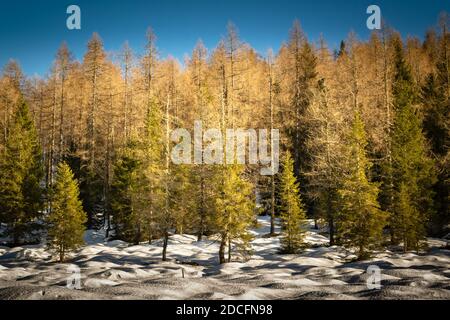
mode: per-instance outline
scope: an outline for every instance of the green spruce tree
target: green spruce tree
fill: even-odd
[[[379,245],[382,240],[382,234],[386,219],[386,214],[381,210],[377,199],[379,191],[377,183],[369,181],[368,174],[372,165],[367,156],[366,150],[367,140],[363,122],[358,111],[356,112],[351,132],[346,174],[343,179],[342,185],[339,191],[342,211],[338,217],[338,232],[339,238],[345,246],[357,248],[358,259],[363,259],[367,258],[371,250]]]
[[[223,181],[217,181],[218,184],[222,183],[220,194],[216,201],[216,210],[218,213],[216,216],[215,226],[220,236],[219,261],[222,264],[231,261],[233,245],[238,254],[245,258],[249,256],[251,252],[250,242],[252,239],[249,229],[254,220],[254,201],[251,182],[250,183],[243,178],[243,165],[229,165],[223,167],[223,171],[221,177],[223,177]],[[225,258],[225,251],[228,244],[228,259]]]
[[[0,222],[7,223],[7,235],[11,237],[13,245],[17,245],[28,240],[34,240],[29,237],[26,240],[26,235],[32,235],[32,231],[36,230],[38,226],[37,219],[40,215],[43,207],[41,182],[44,174],[42,163],[42,154],[36,130],[27,105],[23,100],[18,106],[11,124],[4,151],[0,156]]]
[[[449,206],[450,190],[449,180],[450,120],[450,33],[447,24],[443,19],[441,26],[441,33],[436,58],[436,71],[428,76],[425,84],[422,88],[421,101],[424,107],[423,109],[424,117],[423,121],[424,131],[431,145],[431,150],[437,161],[438,176],[438,180],[433,189],[436,194],[435,200],[436,208],[435,214],[431,217],[432,221],[431,227],[432,235],[441,237],[445,235],[445,226],[450,225],[450,210]]]
[[[139,183],[139,175],[141,169],[138,152],[139,150],[137,141],[130,139],[122,150],[114,167],[114,176],[111,188],[111,206],[113,221],[115,232],[115,237],[124,241],[137,244],[143,239],[143,225],[142,213],[138,208],[138,199],[141,195],[141,189]]]
[[[304,231],[303,229],[306,222],[306,214],[300,198],[300,194],[299,185],[294,175],[294,162],[289,151],[287,151],[283,164],[283,170],[280,179],[280,214],[282,229],[281,248],[281,252],[286,253],[296,253],[304,244]]]
[[[295,20],[290,32],[290,38],[286,48],[287,48],[290,64],[285,76],[289,84],[288,88],[289,100],[288,106],[280,113],[286,129],[286,133],[289,138],[289,149],[293,157],[294,163],[294,173],[300,184],[307,185],[308,181],[305,173],[311,170],[311,160],[307,144],[307,139],[311,134],[311,123],[306,116],[307,111],[311,103],[313,96],[313,91],[317,83],[317,59],[314,48],[308,41],[300,25],[300,21]],[[312,200],[307,193],[301,190],[305,206],[305,210],[310,211],[312,208]]]
[[[404,250],[415,249],[419,246],[419,241],[424,239],[425,235],[422,231],[426,222],[429,218],[433,211],[433,194],[432,187],[436,180],[434,162],[428,157],[427,143],[422,130],[422,122],[415,107],[417,100],[417,92],[412,78],[410,69],[405,60],[401,41],[399,39],[394,43],[395,53],[395,75],[393,85],[393,104],[395,115],[393,130],[391,131],[393,192],[396,205],[390,220],[394,244],[402,239],[416,239],[415,242],[404,243]],[[409,200],[409,206],[420,214],[422,218],[407,220],[411,215],[403,215],[397,202]],[[406,233],[410,233],[414,235],[410,237]],[[421,234],[421,239],[416,236]]]
[[[78,184],[69,166],[64,162],[58,164],[56,180],[51,192],[52,208],[47,218],[48,226],[48,245],[51,249],[55,249],[58,254],[60,262],[64,262],[66,257],[67,253],[81,246],[84,242],[83,237],[85,229],[84,225],[87,221],[86,214],[83,210],[81,201],[79,198],[79,191]]]
[[[137,180],[139,192],[136,205],[136,209],[141,211],[143,215],[143,230],[146,239],[150,242],[158,233],[158,214],[161,212],[164,205],[164,193],[163,182],[165,165],[164,152],[163,116],[159,105],[155,99],[151,99],[147,109],[143,133],[139,140],[140,142],[140,151],[139,155],[141,167],[138,174]]]
[[[416,207],[412,204],[413,202],[407,186],[403,182],[400,186],[397,198],[395,210],[397,216],[396,220],[400,222],[397,228],[398,232],[402,237],[400,240],[404,243],[404,250],[409,249],[413,249],[417,251],[420,249],[420,241],[426,236],[426,232],[424,216],[420,214]]]

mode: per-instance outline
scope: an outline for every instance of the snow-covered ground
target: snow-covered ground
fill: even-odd
[[[253,242],[254,254],[248,262],[233,262],[222,266],[217,263],[218,244],[213,239],[197,242],[195,236],[177,235],[171,237],[168,250],[169,262],[161,262],[161,243],[130,246],[120,240],[104,243],[101,235],[89,230],[86,235],[87,245],[74,255],[68,264],[53,263],[51,257],[42,246],[30,246],[15,248],[0,247],[0,299],[406,299],[450,299],[450,251],[444,249],[445,241],[429,239],[429,252],[421,254],[384,251],[376,254],[372,260],[361,262],[349,262],[355,257],[341,247],[327,247],[327,238],[312,230],[308,231],[307,240],[311,246],[300,255],[278,255],[279,239],[265,237],[269,229],[269,220],[263,216],[259,220],[260,228],[254,230],[255,238]],[[381,270],[381,289],[369,290],[366,281],[369,275],[366,271],[370,265],[377,265]],[[81,269],[81,290],[68,289],[66,285],[74,266]]]

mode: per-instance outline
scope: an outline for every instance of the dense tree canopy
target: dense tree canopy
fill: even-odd
[[[237,27],[229,23],[226,36],[210,51],[199,41],[183,65],[171,56],[163,60],[158,54],[156,37],[151,28],[147,32],[145,46],[138,55],[126,43],[117,55],[106,52],[99,34],[92,35],[82,62],[75,60],[66,44],[60,46],[47,78],[25,78],[16,62],[9,61],[0,77],[0,222],[15,244],[29,240],[43,216],[56,215],[64,205],[72,207],[77,214],[75,232],[78,240],[82,220],[73,178],[79,180],[79,194],[87,219],[86,228],[105,228],[107,235],[135,243],[163,238],[163,259],[167,259],[170,236],[175,233],[194,233],[200,241],[203,236],[215,235],[220,241],[219,261],[223,263],[250,254],[250,229],[259,213],[272,215],[271,236],[275,235],[275,217],[281,217],[284,252],[296,252],[302,244],[301,223],[307,217],[314,218],[318,227],[325,226],[329,232],[331,245],[342,244],[358,249],[361,258],[382,243],[383,226],[394,243],[402,242],[405,250],[417,249],[427,235],[443,236],[449,223],[449,164],[450,38],[447,21],[442,21],[439,30],[428,32],[423,42],[411,37],[403,41],[399,34],[387,27],[373,33],[367,41],[360,41],[353,32],[341,43],[339,52],[333,53],[322,38],[316,43],[308,39],[299,22],[295,22],[279,52],[262,55],[240,39]],[[191,130],[200,120],[203,132],[213,128],[226,137],[226,129],[249,128],[280,129],[280,154],[289,154],[280,173],[273,177],[260,176],[260,165],[201,165],[206,154],[200,153],[192,165],[171,162],[172,130],[179,128]],[[63,184],[71,190],[72,198],[68,200]]]

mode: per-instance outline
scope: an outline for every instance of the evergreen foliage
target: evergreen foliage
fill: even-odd
[[[286,253],[297,253],[304,245],[304,232],[303,228],[305,227],[306,214],[302,202],[301,204],[299,185],[294,175],[294,163],[289,151],[287,151],[283,163],[283,170],[280,179],[280,215],[282,231],[281,246],[281,252]]]
[[[392,171],[395,203],[410,200],[409,205],[421,215],[421,219],[404,220],[412,215],[405,215],[398,211],[399,205],[391,215],[390,224],[393,234],[394,242],[403,239],[416,239],[416,243],[410,242],[404,244],[405,250],[418,248],[418,235],[422,235],[422,241],[425,233],[421,232],[433,211],[433,194],[432,187],[436,180],[434,162],[429,158],[426,139],[422,131],[422,123],[417,111],[414,107],[417,100],[417,93],[412,78],[410,70],[404,59],[403,49],[400,42],[396,42],[395,49],[395,75],[393,87],[395,118],[391,138],[393,166]],[[404,233],[411,232],[414,236],[410,237]]]
[[[36,219],[42,214],[43,202],[41,183],[43,178],[44,173],[42,163],[42,154],[36,130],[27,104],[22,100],[16,110],[10,126],[4,151],[0,156],[0,221],[7,224],[6,234],[11,237],[13,244],[17,245],[25,241],[33,240],[28,237],[38,227]]]
[[[51,193],[51,198],[52,208],[47,218],[48,228],[48,247],[57,251],[60,262],[64,262],[68,253],[85,243],[83,239],[85,228],[85,224],[87,220],[86,213],[83,211],[82,204],[79,198],[79,193],[78,184],[70,168],[66,163],[63,162],[58,165],[56,177]]]
[[[382,236],[382,232],[385,225],[386,215],[380,208],[377,198],[379,193],[378,184],[370,181],[369,182],[368,173],[372,165],[368,158],[366,149],[367,141],[364,125],[358,112],[356,112],[350,138],[349,152],[347,160],[347,171],[339,191],[341,202],[342,211],[339,217],[338,231],[340,239],[344,245],[357,248],[359,259],[367,258],[371,250],[381,244]]]
[[[223,167],[223,181],[222,188],[216,201],[217,211],[215,225],[220,237],[219,259],[220,263],[230,262],[232,253],[230,249],[234,246],[238,254],[247,258],[251,252],[250,242],[252,238],[249,228],[253,224],[254,218],[254,199],[252,185],[242,177],[243,173],[243,168],[239,165],[229,165]],[[225,259],[225,248],[228,244],[228,259]]]

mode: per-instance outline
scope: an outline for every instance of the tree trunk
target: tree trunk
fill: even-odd
[[[225,249],[227,241],[227,237],[226,234],[222,234],[221,243],[220,242],[219,253],[219,262],[220,264],[224,264],[226,263],[225,256]]]
[[[204,224],[203,217],[201,217],[200,224],[200,228],[198,232],[197,239],[198,242],[202,241],[202,239],[204,231],[203,224]]]
[[[61,81],[61,87],[60,108],[60,116],[59,145],[59,153],[58,160],[61,161],[63,160],[65,154],[64,153],[64,99],[65,101],[64,93],[65,77],[63,74]]]
[[[18,246],[20,241],[20,237],[18,231],[17,232],[17,227],[16,222],[13,222],[13,246]]]
[[[152,244],[153,236],[151,232],[149,232],[148,237],[148,244],[151,245]]]
[[[231,242],[231,238],[229,238],[228,241],[228,263],[232,262],[231,261],[231,250],[232,252],[231,248],[232,250]]]
[[[141,227],[140,222],[137,227],[137,231],[135,237],[134,243],[135,245],[139,245],[141,240]]]
[[[65,253],[64,246],[62,245],[60,245],[59,255],[59,259],[61,263],[63,263],[65,259]]]
[[[314,219],[314,228],[315,230],[319,230],[318,220],[316,216]]]
[[[169,235],[168,231],[165,231],[164,233],[163,246],[162,257],[162,261],[167,261],[167,248],[169,239]]]
[[[271,53],[269,52],[268,64],[269,66],[269,100],[270,114],[271,136],[271,151],[272,163],[274,162],[273,145],[273,137],[272,135],[274,127],[274,120],[273,97],[273,88],[272,67],[272,63],[273,65]],[[271,237],[275,235],[275,177],[272,173],[271,182],[271,216],[270,233]]]
[[[330,242],[330,246],[334,246],[335,242],[335,228],[334,221],[333,217],[329,217],[329,232]]]
[[[51,129],[50,148],[50,152],[47,176],[48,174],[48,186],[52,186],[53,184],[53,168],[55,156],[55,141],[56,119],[56,84],[54,84],[53,94],[52,111]]]
[[[205,182],[203,169],[203,165],[202,164],[200,169],[201,179],[200,185],[201,189],[201,194],[200,213],[200,227],[198,233],[198,241],[201,241],[204,232],[205,214]],[[202,161],[203,163],[203,158]]]
[[[274,176],[272,176],[271,197],[271,212],[270,231],[270,235],[273,236],[275,235],[275,187]]]

